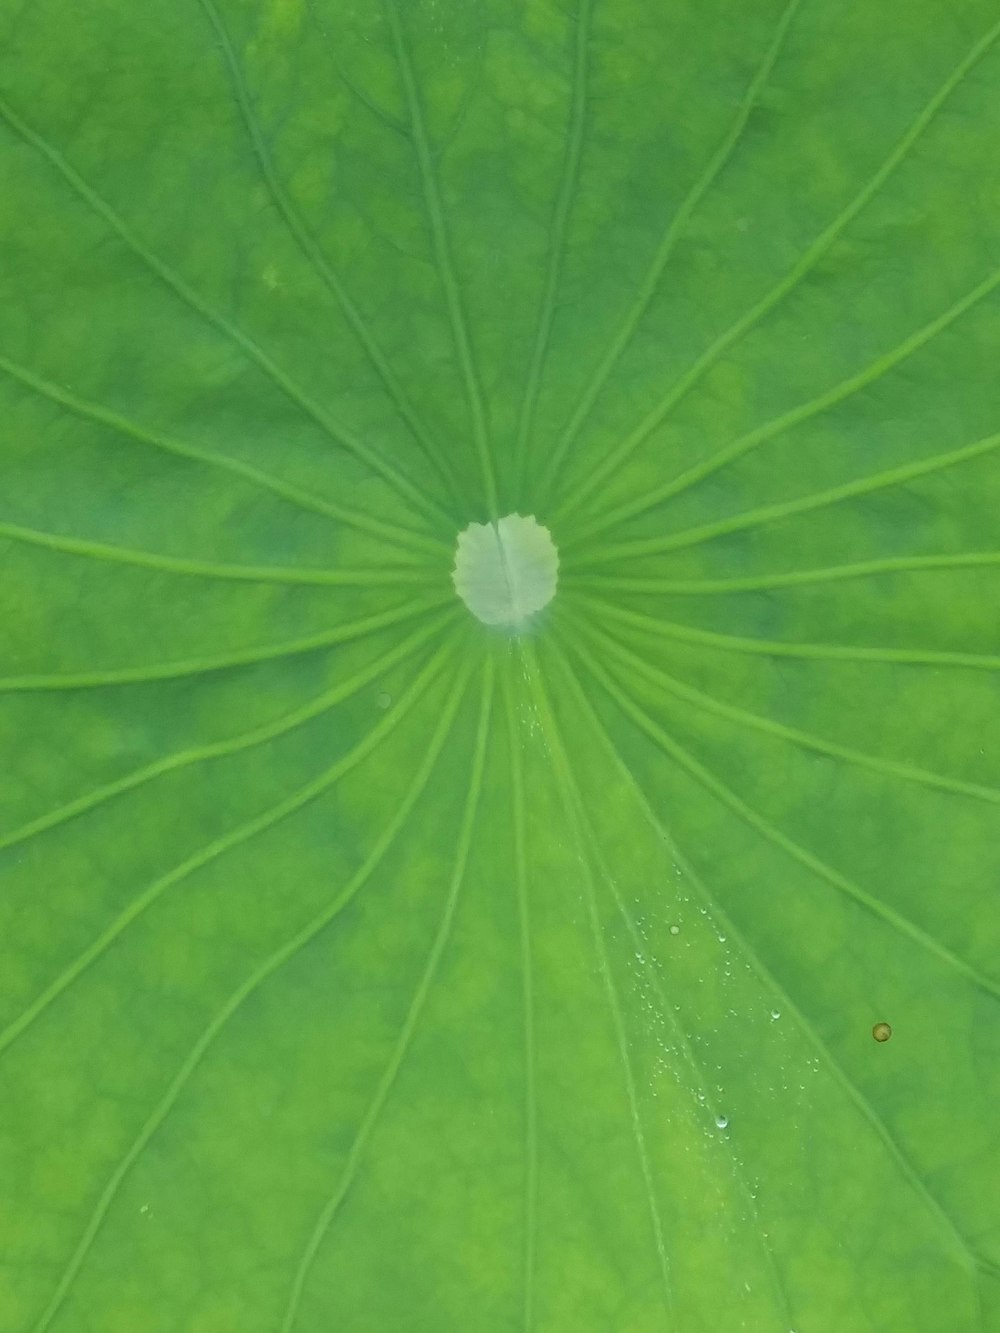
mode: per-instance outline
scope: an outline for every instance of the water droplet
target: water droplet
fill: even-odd
[[[376,702],[379,708],[386,709],[391,705],[391,695],[386,692],[382,692],[377,695]]]
[[[726,938],[727,938],[725,934],[719,934],[717,938],[722,943],[726,942]]]
[[[721,1114],[716,1115],[715,1120],[716,1125],[719,1129],[723,1129],[727,1128],[729,1123],[727,1115]]]
[[[772,1022],[780,1019],[781,1015],[781,1011],[776,1009],[772,1009],[770,1015]]]
[[[669,930],[671,935],[675,936],[680,933],[680,927],[676,924],[670,926]]]

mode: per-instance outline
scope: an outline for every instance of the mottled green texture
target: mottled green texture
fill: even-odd
[[[1000,923],[996,906],[1000,849],[1000,25],[989,0],[398,0],[14,0],[0,7],[0,1333],[978,1333],[1000,1329]],[[475,623],[450,583],[457,533],[510,512],[538,515],[560,548],[560,591],[520,638]]]

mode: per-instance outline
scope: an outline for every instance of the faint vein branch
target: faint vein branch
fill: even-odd
[[[716,1123],[720,1109],[705,1070],[664,991],[660,976],[648,956],[648,948],[601,852],[596,831],[580,794],[579,802],[584,828],[595,863],[631,938],[636,958],[641,960],[642,969],[672,1030],[674,1040],[694,1079],[694,1083],[700,1094],[699,1111]],[[759,1211],[741,1159],[730,1141],[726,1140],[735,1179],[746,1206],[752,1216],[786,1326],[793,1324],[791,1304],[771,1247],[759,1223]],[[584,693],[574,670],[557,640],[553,639],[549,645],[573,694],[579,699]],[[592,716],[592,709],[586,704],[583,710]]]
[[[572,599],[605,619],[623,624],[645,633],[733,652],[772,657],[784,657],[826,661],[866,661],[915,665],[948,666],[994,671],[1000,669],[1000,656],[940,650],[882,648],[878,646],[811,643],[761,639],[705,630],[618,607],[605,599],[575,593]]]
[[[111,1174],[56,1285],[53,1295],[33,1329],[33,1333],[46,1333],[68,1296],[123,1182],[166,1119],[218,1036],[250,996],[310,943],[337,917],[371,876],[404,825],[427,784],[455,718],[469,673],[463,670],[443,712],[411,786],[364,863],[329,905],[253,970],[247,979],[235,990],[198,1037],[162,1097]]]
[[[364,90],[360,84],[354,81],[337,61],[330,60],[339,79],[350,92],[367,110],[370,114],[384,126],[399,136],[405,141],[410,142],[410,129],[397,119]]]
[[[622,577],[598,575],[566,575],[564,582],[571,588],[595,589],[605,592],[628,592],[650,595],[683,595],[706,596],[804,586],[893,574],[953,569],[989,567],[1000,563],[1000,551],[979,553],[899,556],[835,566],[810,568],[742,577],[711,579],[677,579],[650,577]]]
[[[636,540],[597,548],[566,559],[567,566],[576,569],[690,548],[733,533],[748,530],[882,490],[904,485],[913,480],[983,456],[1000,447],[1000,432],[951,450],[907,464],[902,464],[875,474],[801,497],[768,505],[667,536]]]
[[[454,476],[445,457],[425,428],[360,310],[349,294],[339,274],[327,258],[279,179],[250,96],[245,75],[215,0],[198,0],[216,34],[234,91],[234,95],[265,185],[298,246],[320,279],[334,297],[399,413],[426,457],[455,495],[460,498]],[[342,73],[341,77],[359,98],[361,96]],[[425,494],[426,503],[435,506],[431,497]]]
[[[407,1055],[449,940],[466,872],[476,817],[480,801],[494,691],[494,671],[492,659],[488,659],[484,671],[480,711],[467,798],[459,832],[452,875],[440,922],[425,965],[391,1056],[354,1137],[338,1184],[321,1209],[296,1268],[279,1333],[290,1333],[295,1323],[309,1272],[355,1178],[380,1116]]]
[[[580,397],[576,407],[554,448],[542,479],[543,495],[547,498],[572,445],[590,414],[611,373],[633,337],[654,296],[677,243],[701,201],[726,166],[742,138],[754,107],[776,64],[790,26],[801,0],[790,0],[780,17],[773,37],[755,74],[748,87],[726,136],[691,189],[667,227],[635,299],[618,332]],[[610,471],[602,465],[596,470],[604,476]],[[561,514],[569,506],[565,504],[556,511]],[[585,489],[589,493],[592,488],[588,482]],[[585,488],[580,486],[574,496]]]
[[[558,290],[565,250],[569,218],[575,193],[584,136],[587,93],[588,50],[594,0],[581,0],[577,19],[570,117],[561,179],[549,231],[549,252],[547,274],[537,324],[533,350],[520,411],[514,453],[515,489],[519,503],[525,485],[533,419],[550,342]]]
[[[612,509],[574,533],[574,540],[581,542],[650,510],[679,495],[758,447],[832,408],[871,386],[925,346],[936,336],[1000,286],[999,267],[951,307],[865,367],[824,392],[752,430],[710,456],[636,499]]]
[[[390,26],[411,123],[412,137],[430,224],[433,249],[450,321],[472,421],[474,441],[481,468],[489,517],[495,522],[500,517],[497,483],[492,460],[484,403],[474,360],[461,293],[455,274],[448,231],[426,128],[420,94],[395,0],[385,0],[385,8]]]
[[[396,544],[423,552],[440,553],[451,549],[445,542],[372,517],[316,496],[239,460],[159,435],[100,405],[89,401],[42,377],[0,354],[0,369],[36,392],[83,418],[105,426],[140,443],[184,459],[234,475],[308,512],[315,513]]]
[[[383,613],[338,625],[334,628],[296,640],[245,650],[217,658],[190,659],[99,671],[75,673],[30,674],[0,678],[0,694],[101,688],[172,680],[280,660],[334,646],[426,614],[452,602],[452,596],[442,596],[419,602],[410,601]]]
[[[514,691],[510,677],[512,659],[508,659],[503,679],[505,709],[507,716],[510,766],[514,871],[520,933],[525,1087],[524,1130],[524,1166],[523,1323],[524,1333],[532,1333],[534,1322],[537,1234],[537,1193],[538,1149],[535,1033],[536,1029],[531,928],[531,913],[526,854],[526,808],[521,735],[518,730]]]
[[[107,802],[163,775],[189,766],[229,756],[280,737],[325,712],[338,703],[350,697],[401,662],[412,656],[456,618],[457,610],[438,616],[361,670],[308,704],[265,725],[223,740],[168,755],[111,782],[102,785],[0,836],[0,851],[22,843],[95,809]],[[4,1046],[4,1037],[0,1034],[0,1052]]]
[[[57,552],[116,565],[130,566],[164,573],[210,580],[297,585],[342,587],[397,586],[408,584],[426,585],[438,581],[433,573],[422,567],[390,566],[380,569],[323,569],[288,566],[228,564],[180,557],[44,531],[0,520],[0,537]]]
[[[274,383],[298,409],[313,420],[334,443],[351,454],[386,482],[401,497],[436,523],[450,522],[407,477],[352,431],[337,421],[302,389],[259,345],[253,338],[213,308],[166,263],[160,259],[48,141],[21,119],[4,99],[0,97],[0,114],[16,134],[42,154],[85,203],[104,220],[120,239],[171,291],[214,328],[238,346]]]
[[[618,468],[634,447],[656,429],[688,392],[734,343],[738,341],[788,296],[827,253],[840,235],[867,205],[904,160],[945,103],[1000,37],[999,22],[977,41],[914,119],[887,158],[855,197],[815,240],[779,282],[714,341],[619,448],[611,452],[566,499],[556,517],[578,506]]]
[[[634,1077],[619,1000],[606,947],[598,909],[592,867],[581,836],[579,807],[580,799],[555,718],[550,706],[530,641],[523,641],[522,650],[530,686],[550,744],[550,751],[568,822],[577,845],[577,853],[588,898],[588,910],[594,943],[619,1051],[632,1130],[650,1218],[651,1228],[667,1311],[673,1313],[673,1297],[669,1266],[647,1148],[639,1110]]]
[[[969,1244],[921,1178],[867,1098],[839,1063],[826,1043],[780,981],[767,967],[756,950],[708,888],[656,814],[648,796],[583,690],[577,687],[575,693],[615,767],[629,785],[649,826],[670,849],[672,858],[741,952],[753,972],[780,999],[781,1005],[825,1064],[844,1093],[870,1126],[895,1167],[920,1199],[967,1263],[976,1261]],[[591,676],[607,691],[607,678],[595,677]]]
[[[165,892],[229,852],[244,845],[317,799],[370,755],[403,720],[443,666],[447,656],[443,647],[419,674],[402,697],[361,742],[310,782],[227,834],[217,837],[143,889],[99,936],[78,955],[0,1035],[0,1054],[6,1051],[33,1023],[126,932]],[[305,708],[284,723],[282,730],[272,726],[263,737],[241,738],[240,749],[273,738],[307,720]],[[342,687],[323,700],[312,704],[313,717],[351,693]]]
[[[830,866],[789,837],[740,797],[710,770],[696,759],[645,712],[626,691],[621,682],[608,674],[577,639],[573,639],[574,649],[616,703],[659,748],[766,840],[846,897],[993,998],[1000,999],[1000,984],[942,944],[927,932],[848,877]]]

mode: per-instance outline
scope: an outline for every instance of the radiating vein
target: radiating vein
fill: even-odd
[[[737,459],[870,387],[922,348],[1000,286],[999,267],[956,303],[860,371],[846,378],[831,388],[750,431],[700,462],[693,465],[662,485],[645,492],[636,499],[609,510],[574,532],[574,540],[580,542],[651,510],[704,480]],[[629,452],[641,441],[635,439]]]
[[[696,527],[679,531],[671,536],[640,539],[614,545],[585,548],[581,555],[567,557],[565,564],[575,569],[691,548],[719,537],[765,525],[855,498],[869,495],[986,455],[1000,447],[1000,432],[960,447],[804,496],[764,506]]]
[[[354,587],[424,585],[440,580],[436,572],[423,566],[387,566],[380,569],[310,568],[289,566],[230,564],[180,557],[44,531],[0,520],[0,537],[53,551],[115,565],[131,566],[166,573],[209,580],[318,586]]]
[[[588,628],[585,632],[602,650],[611,652],[633,673],[704,711],[781,740],[886,776],[995,804],[1000,804],[1000,788],[955,778],[911,764],[887,759],[826,740],[808,731],[788,726],[724,701],[689,685],[660,668],[651,666],[638,654],[601,632]]]
[[[484,403],[474,360],[461,293],[454,270],[449,235],[426,129],[420,93],[395,0],[383,0],[392,35],[409,114],[413,142],[430,225],[432,244],[466,392],[472,423],[474,441],[481,468],[489,517],[495,522],[500,516],[497,484],[492,458]]]
[[[634,701],[620,681],[605,671],[576,635],[569,639],[575,652],[592,674],[621,708],[656,746],[764,838],[829,885],[993,998],[1000,999],[1000,982],[983,973],[974,965],[953,952],[927,932],[848,877],[827,864],[784,833],[745,801],[675,740]]]
[[[187,659],[141,666],[90,672],[33,674],[0,678],[0,693],[24,693],[99,688],[131,684],[143,684],[208,674],[240,667],[282,660],[337,645],[427,614],[453,602],[452,594],[433,598],[407,602],[386,612],[340,624],[331,629],[295,640],[245,650],[214,658]]]
[[[865,661],[911,665],[948,666],[992,671],[1000,670],[1000,655],[860,645],[846,645],[760,639],[705,630],[618,607],[605,599],[576,593],[571,600],[587,608],[588,612],[631,627],[648,634],[711,647],[719,650],[771,657],[789,657],[810,660]]]
[[[167,773],[200,763],[229,756],[279,738],[353,695],[414,654],[457,618],[457,608],[434,618],[361,670],[309,703],[265,725],[226,739],[176,752],[102,785],[0,836],[0,851],[25,842],[94,809]],[[0,1052],[5,1043],[0,1035]]]
[[[211,841],[142,890],[98,937],[80,953],[0,1035],[0,1055],[5,1051],[81,976],[168,890],[226,854],[244,845],[316,800],[368,757],[409,713],[447,661],[447,647],[441,647],[394,705],[360,742],[319,775],[261,813]],[[346,697],[342,686],[334,698],[314,701],[313,716]],[[284,731],[305,722],[305,709],[285,721]],[[272,729],[266,740],[282,734],[280,730]],[[261,743],[255,738],[250,744]]]
[[[492,659],[488,658],[484,670],[479,717],[468,791],[457,842],[453,869],[441,919],[424,968],[391,1056],[354,1137],[338,1184],[321,1209],[296,1268],[285,1312],[280,1327],[280,1333],[290,1333],[295,1323],[309,1272],[355,1178],[377,1123],[408,1052],[450,937],[465,875],[481,792],[495,686]]]
[[[721,334],[681,377],[626,440],[592,468],[588,475],[567,496],[557,511],[556,518],[578,506],[613,474],[637,445],[656,429],[690,390],[727,350],[784,300],[827,253],[840,235],[867,205],[903,161],[946,102],[1000,37],[999,22],[977,41],[919,113],[880,167],[854,198],[815,240],[777,284]]]
[[[523,1019],[525,1092],[524,1129],[525,1136],[524,1160],[523,1333],[532,1333],[535,1325],[535,1294],[538,1211],[537,1206],[538,1149],[535,1033],[536,1029],[531,928],[531,914],[526,853],[526,806],[521,735],[518,728],[514,690],[510,676],[514,658],[507,661],[503,679],[505,710],[507,715],[511,789],[511,814],[515,886],[517,899],[521,956],[521,980]]]
[[[659,973],[650,960],[647,944],[619,890],[601,851],[597,834],[578,787],[579,806],[584,829],[595,863],[631,939],[635,955],[639,960],[648,984],[659,1000],[659,1011],[670,1025],[676,1045],[694,1078],[694,1085],[699,1095],[699,1111],[717,1125],[720,1110],[706,1072],[664,991]],[[759,1224],[759,1211],[741,1159],[727,1137],[724,1141],[728,1149],[737,1186],[754,1221],[776,1297],[787,1328],[793,1323],[790,1300],[766,1234]],[[549,645],[573,694],[579,699],[583,691],[576,674],[557,640],[553,639]],[[584,711],[592,714],[589,704]]]
[[[577,406],[554,447],[542,479],[542,496],[547,500],[567,455],[614,368],[633,337],[654,296],[677,243],[702,199],[722,172],[741,140],[752,111],[775,66],[800,0],[790,0],[779,19],[774,36],[744,96],[729,131],[669,223],[633,303],[611,344],[580,396]]]
[[[317,403],[245,332],[214,309],[166,263],[152,251],[97,192],[43,136],[30,126],[0,97],[0,115],[21,138],[41,153],[71,187],[109,226],[129,249],[176,295],[202,318],[239,347],[274,383],[299,410],[313,420],[333,443],[346,450],[382,479],[401,497],[436,523],[451,523],[403,473]]]
[[[594,0],[581,0],[575,22],[574,64],[570,114],[561,179],[549,231],[549,249],[546,279],[519,418],[514,453],[515,504],[520,504],[525,485],[534,414],[550,342],[557,294],[564,256],[569,219],[577,182],[584,135],[587,91],[588,51]]]
[[[434,769],[453,724],[468,678],[468,670],[462,670],[441,715],[414,779],[365,861],[330,904],[254,969],[244,982],[234,991],[198,1037],[162,1097],[111,1174],[56,1285],[52,1298],[33,1328],[33,1333],[46,1333],[59,1312],[126,1177],[166,1119],[218,1036],[246,1001],[262,985],[305,948],[340,914],[370,877],[409,818]]]
[[[263,181],[274,203],[307,261],[333,296],[383,384],[398,412],[426,457],[455,495],[460,496],[455,478],[446,458],[423,424],[360,310],[348,293],[342,279],[312,234],[277,174],[251,99],[245,75],[215,0],[198,0],[215,32],[231,79],[235,96]],[[360,96],[342,73],[341,76],[356,95]],[[433,499],[424,493],[428,503],[434,505]]]
[[[645,576],[627,577],[566,574],[564,580],[569,588],[595,589],[601,592],[627,592],[650,595],[723,595],[737,592],[760,591],[905,573],[953,569],[972,569],[989,567],[1000,564],[1000,552],[974,552],[965,554],[913,555],[884,558],[835,566],[809,568],[740,577],[712,579],[676,579]]]
[[[871,1127],[896,1168],[923,1203],[967,1263],[978,1261],[969,1244],[924,1182],[872,1105],[836,1059],[826,1043],[780,981],[768,968],[756,950],[704,883],[655,812],[644,790],[583,689],[576,685],[574,692],[581,707],[588,716],[612,763],[631,788],[646,821],[661,841],[670,848],[671,856],[688,882],[694,887],[726,934],[739,948],[749,966],[767,988],[779,998],[782,1010],[787,1013],[822,1060],[841,1089]]]
[[[427,536],[324,499],[239,460],[160,435],[111,410],[83,398],[69,390],[46,379],[0,354],[0,369],[41,395],[85,419],[93,421],[160,451],[234,475],[308,512],[318,514],[334,521],[422,553],[450,553],[451,547],[440,539]]]
[[[521,646],[529,683],[549,744],[549,750],[564,806],[567,820],[577,844],[577,854],[587,895],[588,911],[594,943],[619,1052],[631,1125],[650,1218],[651,1228],[667,1311],[673,1313],[673,1297],[669,1266],[647,1148],[639,1110],[634,1077],[620,1004],[606,947],[598,909],[591,862],[581,834],[580,797],[547,694],[541,679],[532,644],[526,639]]]

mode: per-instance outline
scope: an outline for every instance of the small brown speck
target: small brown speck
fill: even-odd
[[[892,1034],[892,1028],[887,1022],[881,1021],[872,1026],[872,1037],[878,1042],[884,1042],[888,1041]]]

